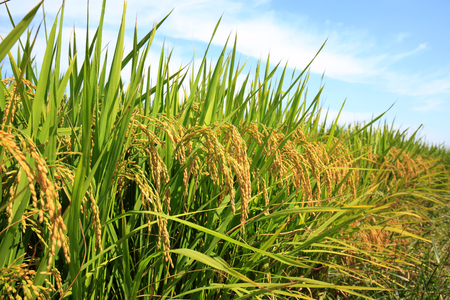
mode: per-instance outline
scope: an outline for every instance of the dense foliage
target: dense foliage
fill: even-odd
[[[404,299],[450,299],[447,288],[450,284],[448,208],[450,196],[449,149],[424,143],[413,134],[407,135],[386,125],[377,125],[382,115],[368,122],[345,127],[321,121],[320,90],[311,102],[307,96],[308,66],[301,73],[288,76],[286,67],[275,83],[272,79],[278,67],[270,68],[269,57],[262,73],[258,64],[254,76],[247,75],[241,86],[236,83],[243,67],[235,64],[236,42],[228,56],[226,45],[214,66],[207,63],[207,50],[196,74],[194,65],[176,72],[169,72],[170,60],[162,49],[156,78],[149,79],[150,67],[144,64],[157,27],[140,40],[135,32],[133,51],[124,55],[125,8],[112,63],[108,66],[102,43],[104,4],[99,25],[92,42],[86,37],[85,57],[78,57],[75,34],[69,47],[70,64],[67,70],[60,70],[63,10],[48,31],[46,55],[38,68],[34,68],[33,49],[35,40],[31,32],[19,44],[15,58],[10,51],[39,10],[40,3],[0,43],[0,61],[7,57],[13,77],[0,80],[0,298],[147,299],[340,299],[347,298]],[[124,85],[120,70],[131,64],[131,76]]]

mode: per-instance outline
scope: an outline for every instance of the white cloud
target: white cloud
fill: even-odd
[[[446,103],[442,100],[433,99],[429,99],[424,101],[421,106],[414,106],[413,109],[415,111],[425,112],[430,111],[436,110],[440,109],[443,103]]]
[[[154,23],[160,20],[175,7],[171,15],[160,28],[155,39],[147,60],[148,64],[153,64],[150,73],[154,85],[161,46],[165,37],[172,42],[181,41],[173,53],[170,67],[172,71],[178,70],[180,65],[189,63],[192,58],[192,47],[184,46],[186,41],[192,41],[197,45],[196,56],[202,56],[203,43],[208,43],[212,32],[219,18],[224,16],[212,44],[222,46],[230,35],[238,34],[238,57],[266,58],[270,50],[271,62],[288,61],[290,66],[302,70],[314,56],[324,41],[328,38],[328,42],[311,67],[312,72],[320,75],[325,71],[327,77],[351,83],[368,83],[381,92],[390,92],[401,98],[410,101],[403,109],[409,111],[431,112],[448,107],[450,91],[450,67],[444,64],[438,68],[418,69],[411,71],[412,67],[400,70],[399,65],[411,62],[421,55],[430,54],[430,47],[423,41],[415,47],[406,48],[404,41],[415,33],[403,32],[391,36],[391,41],[378,39],[372,33],[360,28],[350,28],[339,20],[329,20],[322,25],[302,14],[282,14],[268,10],[270,0],[250,0],[245,2],[236,0],[184,0],[150,1],[128,0],[127,5],[127,36],[125,42],[125,55],[131,49],[133,29],[136,20],[140,37],[152,29]],[[71,31],[75,25],[78,39],[79,59],[83,58],[85,29],[86,25],[86,1],[66,0],[63,46],[67,48]],[[110,60],[113,55],[116,40],[122,16],[123,0],[107,0],[104,37],[104,45],[109,42],[108,51]],[[40,0],[11,0],[8,5],[16,23]],[[372,113],[353,111],[351,107],[340,115],[340,124],[372,119]],[[98,23],[102,0],[90,0],[90,37]],[[45,0],[45,10],[48,16],[47,25],[49,30],[62,1],[58,0]],[[0,4],[0,32],[4,36],[12,29],[4,6]],[[45,39],[41,35],[35,46],[38,63],[45,50]],[[35,17],[34,28],[42,21],[42,10]],[[131,71],[129,67],[122,72],[124,80],[128,79]],[[337,111],[330,110],[329,117],[337,117]],[[68,67],[63,53],[62,68]],[[240,85],[247,74],[242,74],[238,79]],[[197,70],[201,61],[197,59],[195,66]]]
[[[306,16],[289,14],[281,15],[273,11],[263,9],[269,0],[256,0],[244,2],[229,0],[190,0],[180,1],[172,0],[155,2],[149,1],[128,0],[127,5],[127,28],[131,30],[136,20],[139,28],[147,32],[152,28],[154,23],[162,18],[174,8],[173,12],[160,29],[158,36],[166,36],[172,38],[207,43],[219,18],[224,15],[213,43],[217,45],[223,45],[230,34],[238,33],[238,52],[256,58],[265,58],[270,51],[272,62],[289,61],[289,66],[302,69],[310,62],[324,41],[328,38],[327,44],[311,67],[313,73],[321,74],[325,71],[325,76],[351,83],[370,83],[400,95],[425,96],[450,93],[450,77],[435,72],[422,76],[418,71],[411,74],[404,71],[397,71],[393,64],[428,48],[424,42],[414,49],[397,53],[386,53],[378,51],[377,42],[369,33],[359,29],[347,28],[343,25],[328,21],[326,27],[320,27]],[[111,38],[105,37],[104,41],[114,41],[121,21],[123,0],[108,0],[106,7],[105,30],[112,32]],[[65,24],[83,29],[86,25],[86,6],[75,0],[66,0]],[[8,4],[12,13],[18,17],[38,3],[37,0],[12,1]],[[95,27],[98,21],[102,1],[90,0],[90,24]],[[55,0],[45,0],[46,13],[53,16],[58,11],[61,1]],[[191,61],[192,53],[180,50],[180,59],[185,62]],[[400,32],[395,41],[400,42],[410,36],[410,32]],[[0,7],[0,18],[6,19],[6,11]],[[5,24],[1,21],[0,33],[5,31]],[[109,50],[111,57],[113,49],[111,44]]]
[[[407,52],[394,55],[392,55],[392,62],[390,63],[393,63],[407,57],[415,54],[423,50],[427,49],[427,44],[425,43],[423,43],[419,45],[419,46],[412,50]],[[385,57],[388,58],[390,57]]]
[[[450,94],[450,76],[445,74],[441,71],[437,71],[433,74],[423,75],[419,73],[413,74],[404,74],[389,71],[382,75],[386,81],[386,85],[389,91],[402,95],[412,96],[416,97],[423,96],[433,96],[440,95],[448,97]]]
[[[338,121],[338,125],[346,125],[365,122],[374,118],[373,114],[366,112],[359,112],[349,111],[344,109],[340,114]],[[323,122],[327,114],[327,125],[331,125],[335,121],[339,114],[339,110],[335,110],[331,109],[325,110],[323,108],[320,118]]]
[[[411,36],[411,33],[407,32],[401,32],[397,35],[396,40],[399,44],[400,43],[404,41],[404,40],[410,36]]]
[[[240,2],[224,0],[214,2],[190,0],[179,3],[175,1],[168,1],[157,6],[149,2],[143,6],[130,0],[128,12],[139,11],[138,19],[140,23],[139,15],[146,14],[144,25],[159,19],[164,16],[166,12],[175,7],[173,13],[161,28],[160,33],[172,38],[208,43],[212,32],[219,18],[224,15],[213,42],[217,45],[223,45],[230,34],[238,33],[238,52],[255,58],[266,57],[270,51],[272,63],[288,59],[290,67],[302,68],[307,65],[325,40],[329,38],[327,44],[312,66],[311,71],[318,74],[325,73],[328,77],[352,83],[369,83],[376,84],[389,91],[402,95],[429,95],[448,92],[449,80],[440,74],[421,75],[418,71],[413,74],[395,71],[393,64],[427,49],[425,42],[413,49],[398,53],[385,53],[377,51],[377,42],[364,30],[347,29],[341,24],[337,30],[319,29],[305,16],[281,16],[272,11],[254,9],[259,1],[250,2],[255,5],[245,5]],[[400,33],[398,38],[403,40],[411,33]]]

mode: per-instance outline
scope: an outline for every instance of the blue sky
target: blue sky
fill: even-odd
[[[126,48],[131,49],[133,31],[136,20],[141,37],[158,21],[174,8],[173,12],[157,33],[148,61],[156,70],[162,43],[174,48],[172,63],[174,69],[191,61],[195,44],[196,57],[201,57],[217,21],[223,15],[210,56],[213,62],[230,33],[238,36],[237,46],[241,62],[247,61],[248,70],[254,70],[259,59],[265,60],[269,52],[273,63],[280,62],[298,70],[306,66],[323,43],[328,38],[327,44],[311,67],[310,94],[315,94],[319,89],[321,76],[325,72],[322,102],[324,109],[329,109],[331,115],[336,115],[342,104],[346,100],[340,123],[366,120],[383,112],[395,103],[392,109],[384,117],[390,123],[395,119],[396,128],[416,130],[422,123],[424,127],[420,132],[428,142],[450,146],[450,20],[450,1],[405,1],[401,0],[377,1],[279,1],[262,0],[234,1],[229,0],[135,1],[129,0],[127,4],[127,29]],[[86,6],[82,1],[66,0],[64,29],[65,35],[63,42],[66,48],[74,26],[79,39],[79,49],[83,49],[82,41],[86,25]],[[107,0],[104,40],[112,53],[119,26],[123,5],[122,0]],[[8,4],[16,23],[39,1],[33,0],[11,0]],[[101,0],[90,1],[91,31],[96,27],[101,7]],[[48,21],[53,20],[61,4],[59,0],[44,0]],[[11,29],[4,5],[0,5],[0,35],[5,36]],[[45,40],[42,34],[36,44],[36,54],[38,62],[45,50]],[[36,17],[35,28],[42,19],[42,13]]]

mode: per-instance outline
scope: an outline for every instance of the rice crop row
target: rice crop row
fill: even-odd
[[[279,66],[271,67],[268,56],[263,72],[259,63],[253,75],[247,74],[241,86],[237,83],[244,67],[236,62],[237,42],[232,46],[225,45],[216,63],[207,63],[208,47],[198,69],[193,66],[170,71],[170,57],[163,47],[157,67],[157,78],[150,78],[150,66],[144,65],[155,34],[165,18],[140,40],[135,30],[132,52],[124,53],[126,3],[111,64],[107,64],[102,42],[105,1],[94,37],[86,35],[85,57],[78,57],[76,34],[70,40],[68,70],[61,70],[63,7],[47,34],[47,46],[42,63],[36,68],[33,53],[36,32],[25,31],[40,9],[40,2],[0,43],[0,61],[7,57],[12,76],[0,80],[0,299],[138,299],[344,299],[450,299],[448,291],[449,277],[448,211],[450,195],[449,150],[444,147],[427,144],[413,134],[409,135],[381,122],[383,114],[366,123],[339,126],[336,119],[329,127],[320,104],[321,88],[310,102],[308,94],[309,65],[289,76],[287,65],[274,82]],[[131,65],[130,79],[121,79],[121,69]],[[14,57],[10,50],[19,40],[17,53]]]

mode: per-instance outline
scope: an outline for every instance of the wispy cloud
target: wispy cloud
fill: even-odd
[[[399,44],[400,43],[404,41],[404,40],[410,36],[411,36],[411,33],[407,32],[401,32],[397,35],[396,40]]]
[[[360,91],[366,89],[388,96],[388,101],[397,99],[402,103],[401,110],[408,115],[413,113],[424,117],[439,110],[444,111],[450,107],[450,64],[441,63],[438,67],[431,65],[424,68],[423,63],[433,50],[433,40],[418,40],[416,32],[399,32],[388,37],[383,36],[364,28],[349,27],[344,20],[336,19],[318,22],[309,16],[298,12],[281,14],[278,10],[269,10],[275,2],[268,0],[250,0],[245,2],[236,0],[189,0],[145,1],[129,0],[127,6],[127,28],[125,46],[126,53],[131,49],[133,28],[136,21],[140,36],[151,30],[155,22],[159,21],[174,9],[171,15],[160,28],[154,41],[148,61],[152,63],[152,72],[156,72],[161,46],[165,39],[171,44],[179,42],[172,56],[171,71],[175,71],[182,63],[189,63],[192,58],[191,42],[196,45],[196,55],[202,55],[203,46],[209,42],[212,32],[219,18],[223,17],[213,42],[214,46],[223,46],[227,38],[237,33],[238,39],[238,51],[241,56],[264,60],[270,51],[271,62],[275,63],[288,61],[288,66],[302,70],[314,56],[324,41],[328,39],[326,45],[311,67],[312,72],[321,75],[324,71],[327,78],[344,82],[343,86]],[[86,5],[74,0],[67,0],[64,19],[65,23],[63,44],[67,45],[72,30],[75,26],[78,40],[79,57],[83,55],[86,20]],[[104,45],[109,42],[108,51],[111,59],[122,15],[123,0],[107,0],[104,37]],[[340,118],[340,122],[347,123],[371,119],[372,114],[365,111],[361,104],[358,108],[346,107]],[[9,7],[16,23],[33,7],[37,4],[38,0],[9,1]],[[47,0],[44,2],[48,28],[61,5],[62,0]],[[102,2],[90,0],[90,24],[93,30],[97,27]],[[0,6],[0,32],[4,35],[12,29],[5,8]],[[45,36],[41,35],[36,42],[35,52],[38,63],[46,48]],[[43,20],[39,12],[35,19],[34,28]],[[123,73],[125,80],[130,74],[129,66]],[[330,111],[330,116],[336,116],[338,111]],[[412,119],[411,125],[420,121]],[[62,67],[67,64],[63,58]],[[238,78],[242,81],[243,75]],[[214,57],[214,51],[210,53]]]
[[[409,56],[411,56],[420,52],[423,50],[427,49],[427,45],[426,43],[422,43],[414,49],[413,50],[402,53],[401,53],[386,57],[386,59],[389,59],[391,56],[391,63],[401,60]]]
[[[447,97],[450,96],[450,76],[443,73],[443,70],[424,75],[418,72],[414,74],[406,74],[393,71],[389,71],[382,75],[386,82],[386,86],[389,91],[402,95],[417,97],[442,95]]]
[[[423,104],[419,106],[414,106],[413,109],[414,111],[425,112],[436,110],[440,108],[441,108],[442,104],[445,103],[443,100],[431,99],[427,99],[429,100],[425,100]]]
[[[181,1],[169,0],[156,3],[152,1],[143,2],[129,1],[127,5],[127,20],[129,28],[137,19],[138,27],[147,31],[159,20],[175,7],[173,13],[161,28],[159,34],[176,40],[207,43],[219,17],[224,16],[213,43],[222,46],[230,34],[238,33],[238,51],[244,55],[256,58],[265,58],[270,51],[272,62],[288,61],[291,67],[302,68],[308,64],[322,44],[328,38],[327,44],[312,66],[311,71],[318,74],[324,73],[330,78],[352,83],[366,83],[375,84],[386,90],[400,95],[425,96],[450,93],[450,77],[442,75],[449,72],[448,68],[439,73],[433,72],[423,75],[418,71],[396,69],[394,64],[428,49],[425,42],[410,50],[389,53],[379,50],[379,42],[370,33],[360,29],[346,28],[344,24],[335,24],[330,21],[324,26],[313,22],[305,15],[280,14],[275,11],[267,10],[269,0],[255,0],[246,2],[227,0],[208,1],[204,0],[189,0]],[[67,1],[65,12],[66,24],[80,28],[85,27],[86,6],[74,1]],[[107,0],[105,27],[112,32],[117,31],[120,24],[123,4],[123,0]],[[36,0],[11,1],[10,11],[23,13],[25,7],[35,6]],[[90,1],[91,23],[95,25],[101,10],[101,1]],[[58,11],[61,1],[47,0],[45,5],[47,14],[54,15]],[[409,32],[400,32],[394,41],[401,42],[411,35]],[[193,57],[185,50],[187,62]],[[0,30],[4,32],[4,25],[2,21]],[[2,9],[0,17],[6,15]]]
[[[370,33],[360,29],[346,28],[342,25],[321,27],[309,20],[307,16],[281,15],[274,11],[256,9],[262,1],[243,2],[224,0],[214,2],[190,0],[179,3],[169,1],[157,7],[150,3],[139,7],[139,15],[148,14],[144,22],[149,24],[162,16],[173,7],[176,7],[167,23],[162,26],[161,33],[172,38],[207,43],[219,17],[224,15],[213,43],[222,46],[230,34],[238,33],[238,51],[246,56],[264,59],[270,51],[272,62],[289,61],[290,66],[301,68],[307,65],[324,41],[328,38],[327,44],[312,66],[311,71],[318,74],[325,73],[328,77],[351,83],[369,83],[376,84],[388,91],[403,95],[414,96],[447,93],[450,80],[441,73],[434,72],[423,75],[418,71],[412,73],[408,70],[397,70],[394,64],[419,54],[428,48],[425,42],[409,50],[394,52],[381,52],[378,48],[379,42]],[[402,41],[412,34],[400,32],[396,41]],[[129,11],[137,8],[130,2]]]
[[[339,117],[338,122],[339,125],[347,125],[357,123],[359,123],[370,120],[374,117],[373,114],[365,112],[358,112],[346,110],[344,110],[339,114],[339,111],[340,110],[327,109],[329,110],[322,110],[321,117],[321,121],[323,121],[327,116],[327,122],[329,126],[339,115]]]

